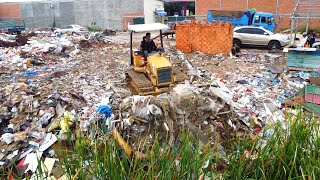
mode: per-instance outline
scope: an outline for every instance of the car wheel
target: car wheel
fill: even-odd
[[[268,47],[270,50],[279,49],[281,48],[281,45],[279,41],[271,41],[268,45]]]
[[[236,48],[240,48],[241,44],[241,41],[238,39],[233,39],[233,47]]]
[[[75,35],[77,34],[74,32],[71,33],[73,37]]]

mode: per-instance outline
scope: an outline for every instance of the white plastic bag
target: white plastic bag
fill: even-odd
[[[7,144],[11,144],[14,140],[15,135],[10,133],[6,133],[1,136],[1,140],[5,142]]]

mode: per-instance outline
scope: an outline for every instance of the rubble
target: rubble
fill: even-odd
[[[83,129],[87,131],[89,124],[98,119],[94,116],[91,116],[91,112],[95,112],[102,97],[106,95],[110,96],[114,93],[110,86],[110,82],[102,80],[111,80],[108,76],[112,76],[116,73],[111,71],[107,77],[105,73],[113,64],[104,60],[108,59],[114,55],[110,53],[108,57],[97,59],[96,54],[104,55],[107,51],[117,52],[119,54],[123,54],[124,48],[119,49],[109,46],[110,44],[99,36],[91,36],[87,39],[81,36],[53,35],[48,32],[37,33],[28,39],[28,43],[22,46],[0,48],[1,77],[0,94],[1,98],[0,113],[1,126],[0,130],[1,140],[0,145],[2,152],[0,161],[2,167],[7,168],[11,167],[13,163],[19,163],[23,166],[29,164],[24,172],[30,171],[35,172],[38,161],[33,162],[35,156],[42,156],[46,157],[48,153],[53,151],[51,146],[57,141],[66,140],[66,132],[73,131],[80,123]],[[112,87],[120,97],[123,92],[118,92],[121,87]],[[95,64],[97,61],[102,65],[99,73]],[[81,47],[81,42],[86,41],[89,46]],[[112,60],[120,62],[124,59],[118,56],[119,60],[115,58]],[[93,73],[87,70],[96,72],[93,77]],[[97,48],[105,48],[102,51]]]
[[[7,47],[5,48],[17,46],[22,46],[26,44],[27,44],[28,37],[20,35],[10,35],[2,33],[0,35],[0,47]]]
[[[45,29],[29,32],[27,44],[0,48],[0,77],[1,81],[0,88],[0,129],[1,141],[0,166],[4,168],[11,168],[13,163],[18,164],[18,169],[24,174],[29,171],[34,173],[39,165],[33,160],[39,157],[49,167],[47,177],[57,174],[54,168],[60,155],[53,150],[53,146],[59,141],[64,141],[68,138],[76,140],[80,133],[90,140],[98,137],[100,132],[95,128],[100,127],[105,134],[111,133],[128,156],[135,154],[135,157],[144,158],[144,148],[137,150],[140,142],[144,142],[148,145],[152,145],[156,138],[162,141],[168,140],[169,144],[180,137],[182,129],[189,129],[203,144],[220,142],[221,152],[228,145],[222,140],[248,133],[258,135],[266,124],[276,121],[281,121],[284,117],[282,103],[297,92],[306,84],[308,79],[313,76],[318,76],[318,72],[287,72],[271,61],[265,58],[266,52],[251,50],[242,50],[239,57],[226,57],[222,55],[208,55],[196,52],[188,55],[182,53],[167,45],[167,53],[174,66],[189,74],[189,80],[175,86],[172,91],[155,96],[133,96],[125,81],[125,71],[130,67],[128,61],[129,49],[120,32],[115,36],[106,37],[100,33],[91,33],[86,36],[75,36],[55,34]],[[282,54],[277,54],[280,63]],[[58,173],[60,178],[65,174]],[[72,134],[69,138],[68,132]]]

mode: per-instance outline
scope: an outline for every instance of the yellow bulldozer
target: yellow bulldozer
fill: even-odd
[[[126,75],[127,81],[133,92],[133,94],[142,95],[156,95],[165,92],[170,91],[175,84],[183,81],[187,79],[187,75],[183,74],[180,70],[174,68],[170,61],[168,56],[166,56],[163,50],[163,37],[162,30],[168,29],[168,26],[160,23],[152,23],[154,24],[149,24],[129,25],[128,28],[130,32],[130,63],[132,67],[131,69],[127,70]],[[133,49],[133,34],[141,32],[150,32],[152,31],[159,31],[160,35],[159,36],[162,50],[155,54],[150,54],[145,60],[144,53],[139,49]]]

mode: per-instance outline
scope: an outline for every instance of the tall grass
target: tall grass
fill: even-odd
[[[244,139],[235,139],[235,144],[242,143],[242,145],[231,153],[228,158],[229,162],[228,170],[224,173],[225,177],[233,179],[251,178],[258,179],[317,179],[320,175],[320,154],[319,121],[312,116],[308,117],[300,112],[298,115],[292,115],[288,114],[286,124],[286,128],[284,129],[281,123],[277,123],[267,129],[274,131],[273,133],[266,143],[258,139],[251,141],[248,137]],[[267,140],[267,131],[265,131],[262,138]],[[248,151],[247,155],[250,157],[244,157],[244,151]]]
[[[197,179],[206,177],[212,179],[318,179],[320,176],[320,155],[319,120],[311,115],[306,115],[301,112],[296,115],[288,114],[285,122],[268,125],[260,138],[252,138],[252,135],[248,134],[243,137],[236,136],[230,139],[226,139],[223,144],[227,144],[228,149],[221,153],[221,148],[218,148],[218,140],[213,144],[202,145],[197,138],[191,135],[186,131],[182,130],[182,134],[171,146],[165,141],[159,142],[157,136],[151,147],[144,142],[139,144],[136,150],[143,152],[147,157],[144,159],[138,159],[134,157],[128,157],[113,138],[108,134],[104,134],[91,141],[83,135],[74,142],[71,137],[65,142],[59,142],[61,150],[56,152],[60,159],[57,165],[64,169],[70,179]]]
[[[118,147],[117,143],[109,139],[95,141],[92,146],[87,146],[86,143],[76,147],[72,154],[72,158],[64,158],[62,165],[66,168],[70,178],[75,177],[78,179],[86,179],[91,177],[113,179],[198,179],[202,174],[213,178],[222,177],[226,179],[315,179],[320,176],[320,152],[319,125],[318,120],[311,116],[306,116],[301,112],[296,115],[287,114],[286,125],[284,129],[281,122],[268,126],[264,132],[262,137],[253,139],[249,134],[243,137],[236,137],[228,140],[230,144],[230,149],[226,150],[226,156],[223,157],[216,146],[208,145],[200,146],[197,138],[183,131],[182,136],[171,147],[165,142],[157,142],[157,138],[152,146],[144,152],[147,155],[145,160],[137,160],[128,156]],[[140,147],[146,148],[143,142]]]
[[[73,144],[76,148],[72,151],[62,151],[63,155],[60,166],[64,166],[70,179],[74,178],[79,179],[90,179],[94,177],[97,179],[194,179],[200,176],[202,168],[205,162],[212,153],[212,149],[207,146],[200,147],[197,140],[191,136],[184,134],[181,140],[175,142],[174,146],[170,146],[166,143],[161,143],[156,139],[152,146],[148,149],[145,150],[146,159],[139,159],[132,157],[128,157],[120,148],[116,142],[106,137],[94,141],[91,146],[89,146],[86,139],[77,140],[77,145]],[[141,144],[141,149],[147,147],[143,144]]]

